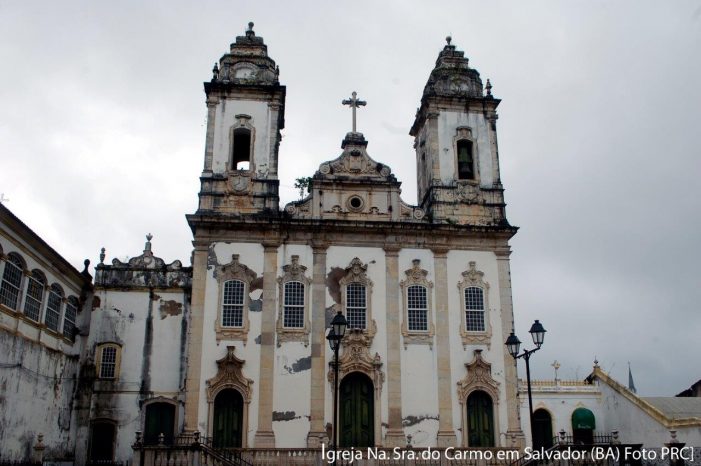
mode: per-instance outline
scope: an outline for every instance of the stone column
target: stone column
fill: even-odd
[[[525,438],[521,427],[519,406],[517,396],[518,387],[517,372],[517,362],[508,352],[503,343],[514,328],[514,324],[509,257],[511,252],[507,244],[505,247],[496,250],[499,288],[501,308],[502,336],[501,340],[493,343],[499,344],[502,349],[504,357],[504,375],[505,379],[504,388],[506,392],[507,426],[507,444],[502,446],[510,447],[514,444],[520,448],[525,447]]]
[[[195,241],[195,248],[193,258],[193,272],[191,302],[190,328],[188,342],[188,367],[185,385],[185,416],[184,429],[187,433],[200,430],[198,426],[198,415],[200,396],[204,313],[205,299],[205,291],[207,272],[208,244]]]
[[[312,247],[313,251],[313,271],[311,313],[311,340],[311,388],[310,411],[310,431],[307,437],[307,448],[320,448],[322,443],[329,444],[324,422],[325,418],[325,394],[326,390],[325,365],[325,338],[326,324],[325,320],[326,274],[326,252],[328,245],[323,243],[313,243]]]
[[[260,362],[258,416],[258,427],[254,441],[254,448],[275,448],[275,437],[272,428],[273,397],[274,381],[275,333],[276,316],[277,260],[279,243],[264,243],[264,259],[261,331]]]
[[[457,439],[454,428],[452,413],[452,399],[453,391],[451,373],[450,350],[450,333],[447,276],[447,249],[432,249],[434,255],[435,287],[436,331],[436,346],[439,412],[439,428],[437,436],[437,447],[442,448],[450,446],[457,446]]]
[[[398,257],[399,247],[388,245],[384,246],[385,254],[386,276],[386,324],[387,346],[387,379],[386,383],[388,394],[388,424],[384,447],[393,447],[406,446],[406,440],[402,425],[401,374],[401,358],[400,341],[401,337],[399,299],[400,301],[398,266]]]

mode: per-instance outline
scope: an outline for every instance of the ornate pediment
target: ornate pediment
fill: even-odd
[[[355,257],[348,266],[345,270],[346,274],[339,282],[342,286],[352,282],[361,283],[367,286],[372,286],[373,284],[371,280],[367,276],[367,264],[363,264],[359,258]]]
[[[224,357],[216,361],[218,369],[217,374],[212,378],[206,381],[208,402],[213,402],[218,392],[229,387],[235,389],[241,393],[244,402],[249,403],[251,399],[253,380],[244,376],[242,369],[245,361],[238,358],[235,354],[235,346],[227,346],[227,352]]]
[[[245,283],[249,284],[257,278],[257,274],[247,266],[239,262],[239,254],[233,254],[231,262],[225,265],[218,267],[216,276],[219,281],[222,282],[235,279],[243,281]]]
[[[321,164],[314,178],[324,178],[351,177],[376,179],[383,181],[391,181],[396,182],[396,178],[391,173],[391,169],[387,166],[372,159],[367,153],[365,149],[367,142],[361,133],[348,133],[342,144],[344,151],[337,159],[330,161]]]
[[[299,255],[291,255],[291,263],[287,264],[282,267],[284,274],[278,278],[278,283],[283,283],[289,281],[298,281],[307,284],[311,281],[305,275],[307,267],[299,263]]]
[[[489,394],[495,404],[498,403],[499,383],[492,378],[491,371],[491,364],[485,361],[482,356],[482,350],[474,350],[474,359],[469,363],[465,364],[467,372],[466,376],[457,383],[458,387],[458,399],[461,404],[465,403],[470,393],[476,390],[481,390]]]
[[[376,353],[374,357],[370,355],[369,350],[368,338],[362,331],[356,330],[349,330],[346,334],[342,342],[341,349],[341,354],[339,357],[339,379],[352,372],[360,372],[369,376],[373,382],[376,390],[380,390],[385,379],[385,374],[380,370],[383,364],[379,353]],[[334,374],[333,367],[333,362],[330,362],[327,377],[329,382],[333,383]]]
[[[463,287],[468,286],[475,286],[484,287],[486,283],[483,281],[484,273],[476,269],[476,261],[469,261],[469,270],[462,272],[463,280],[459,285]]]

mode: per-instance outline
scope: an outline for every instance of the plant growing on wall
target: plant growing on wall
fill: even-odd
[[[295,180],[294,187],[299,190],[300,199],[303,199],[306,191],[306,193],[310,193],[310,189],[311,185],[312,177],[300,177]]]

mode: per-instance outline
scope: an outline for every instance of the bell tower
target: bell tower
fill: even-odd
[[[205,211],[232,214],[247,214],[277,211],[279,207],[278,152],[281,137],[280,130],[284,128],[285,87],[279,84],[279,69],[269,55],[262,37],[256,36],[251,21],[244,36],[238,36],[230,46],[230,51],[215,64],[211,81],[204,83],[208,112],[204,169],[201,176],[200,199],[198,213]]]
[[[501,100],[492,97],[489,79],[484,89],[479,72],[469,66],[469,59],[453,45],[449,35],[446,45],[440,53],[423,91],[423,96],[409,135],[414,136],[417,164],[418,204],[435,223],[446,222],[467,225],[507,225],[502,185],[500,180],[496,128],[497,115],[496,109]]]

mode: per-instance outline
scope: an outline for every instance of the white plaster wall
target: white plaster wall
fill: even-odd
[[[254,380],[252,398],[249,406],[247,435],[249,446],[253,446],[253,440],[258,424],[258,406],[260,383],[260,343],[256,342],[261,333],[261,312],[248,312],[250,327],[247,341],[235,340],[225,340],[217,341],[215,331],[215,323],[220,306],[220,295],[219,284],[214,275],[216,264],[223,265],[231,262],[233,254],[240,254],[239,261],[257,273],[258,278],[263,276],[263,247],[259,244],[219,242],[211,245],[210,258],[207,273],[203,322],[202,357],[200,363],[201,369],[198,429],[204,433],[208,432],[208,406],[206,390],[206,381],[214,377],[217,372],[216,360],[224,358],[227,346],[234,346],[237,357],[244,360],[243,373],[246,377]],[[251,300],[262,298],[262,290],[249,291]]]
[[[111,342],[119,343],[122,347],[119,376],[116,381],[95,380],[90,419],[111,419],[117,423],[117,435],[115,449],[115,461],[127,461],[133,453],[131,446],[135,438],[135,432],[144,430],[141,400],[146,397],[139,393],[143,382],[143,370],[147,358],[144,345],[150,299],[148,290],[123,291],[119,290],[101,290],[97,294],[101,302],[100,308],[94,310],[89,346],[92,357],[96,361],[95,349],[100,343]],[[150,380],[148,388],[154,397],[160,396],[175,400],[179,394],[181,372],[180,367],[183,347],[182,340],[182,326],[185,295],[180,291],[168,291],[156,290],[151,310],[152,320],[152,346],[148,376]],[[180,304],[180,315],[168,315],[161,310],[162,302],[171,300]]]
[[[532,390],[533,404],[533,411],[544,409],[551,414],[553,436],[557,436],[560,431],[564,430],[568,435],[572,435],[572,426],[571,417],[573,412],[578,408],[587,408],[595,415],[595,434],[607,435],[611,434],[611,429],[607,429],[607,419],[603,407],[601,393],[597,386],[563,387],[556,389],[537,389]],[[519,403],[521,418],[521,423],[526,439],[527,446],[532,444],[527,390],[523,386],[519,392]]]
[[[488,124],[484,116],[479,113],[467,113],[443,110],[439,113],[438,122],[438,134],[440,178],[443,183],[448,184],[456,178],[456,156],[453,144],[453,140],[456,135],[456,129],[461,126],[471,127],[474,143],[473,148],[473,156],[478,160],[480,181],[481,186],[490,187],[494,180]]]
[[[419,447],[435,446],[439,426],[438,419],[439,410],[438,405],[438,379],[436,351],[436,336],[432,346],[421,344],[409,344],[405,346],[402,336],[400,345],[402,380],[402,413],[405,435],[412,435],[412,445]],[[421,260],[420,267],[428,272],[427,279],[434,284],[430,290],[431,308],[430,322],[436,323],[436,285],[433,253],[429,250],[415,249],[403,249],[399,252],[398,261],[398,282],[405,281],[407,277],[405,271],[413,267],[412,260],[417,259]],[[405,297],[406,289],[399,287],[398,308],[400,312],[400,326],[406,321]]]
[[[453,420],[456,430],[463,428],[462,422],[464,406],[457,397],[457,383],[467,375],[465,364],[472,362],[474,358],[474,350],[481,349],[483,359],[491,364],[491,376],[499,385],[499,402],[495,407],[495,442],[499,445],[505,445],[505,436],[508,426],[506,398],[506,381],[504,375],[504,342],[506,338],[502,331],[501,323],[502,315],[497,261],[494,253],[479,251],[449,251],[448,256],[448,297],[450,316],[450,335],[453,405]],[[490,285],[486,295],[488,308],[486,318],[491,328],[491,344],[483,344],[463,346],[459,330],[464,318],[460,291],[457,286],[463,279],[462,273],[469,270],[469,261],[476,261],[476,269],[484,273],[483,281]],[[461,443],[462,430],[458,430],[458,438]]]
[[[244,114],[251,116],[249,122],[255,129],[254,136],[254,145],[252,157],[257,168],[266,163],[269,167],[270,145],[270,109],[267,102],[259,101],[224,99],[216,106],[213,153],[213,164],[212,169],[214,173],[225,173],[231,152],[230,129],[237,122],[235,115]]]

